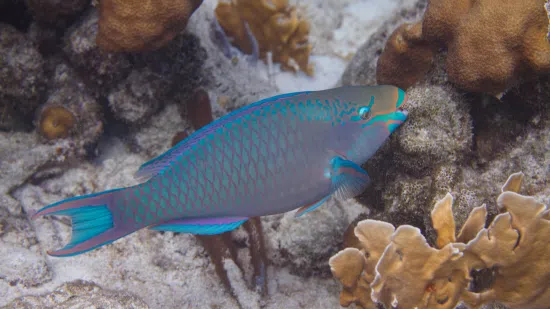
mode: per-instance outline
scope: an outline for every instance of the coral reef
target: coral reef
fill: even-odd
[[[2,308],[9,309],[45,308],[46,309],[55,308],[59,309],[80,308],[95,307],[100,306],[104,308],[125,308],[146,309],[150,308],[145,302],[136,296],[123,291],[116,291],[106,290],[91,282],[81,280],[77,280],[63,284],[51,293],[39,296],[27,296],[16,299],[8,305]]]
[[[252,53],[254,48],[255,40],[257,40],[261,57],[266,59],[268,51],[272,53],[273,61],[281,63],[283,69],[295,72],[301,70],[309,75],[313,75],[313,67],[309,62],[309,55],[312,48],[308,41],[310,26],[309,22],[298,16],[297,9],[289,5],[287,0],[267,1],[242,0],[238,1],[233,0],[229,2],[220,2],[215,11],[217,20],[227,35],[233,39],[233,43],[246,53]]]
[[[52,87],[47,97],[47,99],[38,111],[37,116],[37,131],[48,139],[65,138],[71,136],[71,142],[68,147],[64,152],[67,154],[71,151],[80,156],[83,156],[89,153],[90,148],[94,148],[95,144],[103,132],[103,118],[102,107],[96,99],[88,93],[83,83],[74,72],[67,64],[62,62],[55,67],[52,80],[50,84]]]
[[[89,6],[90,0],[25,0],[25,4],[28,8],[35,19],[41,22],[54,24],[59,22],[59,20],[73,17],[83,11]]]
[[[0,129],[9,129],[21,127],[21,120],[39,106],[41,98],[45,90],[46,82],[44,71],[44,61],[42,56],[33,44],[24,35],[12,26],[0,23]]]
[[[419,227],[430,241],[436,239],[428,212],[433,204],[448,192],[452,192],[456,199],[455,208],[455,219],[459,225],[463,223],[471,210],[481,204],[494,205],[495,195],[491,189],[503,174],[523,169],[527,176],[525,182],[530,194],[547,195],[548,161],[547,152],[550,146],[547,140],[550,136],[549,119],[547,104],[550,83],[547,76],[540,76],[509,91],[499,100],[487,95],[466,93],[450,82],[446,70],[444,53],[434,55],[432,66],[423,79],[409,88],[408,120],[383,148],[364,165],[374,184],[356,199],[368,208],[368,218],[389,222],[395,225],[410,224]],[[414,24],[421,18],[427,1],[420,1],[414,8],[396,12],[395,17],[389,20],[360,48],[342,76],[341,83],[347,85],[376,84],[376,66],[389,36],[405,22]],[[496,215],[496,207],[488,207],[488,218]],[[367,210],[358,219],[367,218]]]
[[[67,30],[64,36],[64,40],[63,51],[73,68],[91,85],[97,87],[96,91],[104,93],[116,85],[130,73],[131,69],[131,63],[128,55],[117,53],[107,53],[101,50],[96,43],[95,39],[98,32],[98,15],[96,10],[90,10],[76,23]]]
[[[157,111],[160,106],[160,101],[165,94],[166,82],[160,79],[147,68],[140,70],[132,70],[128,77],[121,82],[107,97],[111,111],[115,114],[118,119],[130,124],[141,124],[149,119],[152,114]]]
[[[377,82],[383,84],[394,84],[407,89],[421,79],[430,68],[432,56],[439,48],[446,48],[446,68],[449,79],[459,87],[472,92],[480,92],[498,95],[532,76],[550,72],[550,45],[546,39],[548,31],[548,19],[542,0],[523,3],[511,1],[491,1],[487,2],[465,1],[429,1],[423,20],[413,25],[406,24],[394,31],[378,61],[377,72]],[[507,20],[505,24],[498,23],[502,20]],[[407,68],[402,68],[406,62]]]
[[[100,8],[99,28],[96,41],[98,46],[105,51],[119,52],[126,51],[148,51],[157,49],[164,46],[186,27],[188,19],[201,4],[203,0],[163,0],[159,1],[149,0],[101,0]]]
[[[544,308],[550,299],[547,278],[549,270],[548,262],[545,258],[550,246],[546,238],[548,226],[548,207],[531,197],[518,194],[523,177],[522,172],[511,175],[501,190],[497,202],[500,212],[488,228],[485,228],[485,205],[473,209],[457,237],[452,209],[453,198],[449,193],[433,207],[432,222],[437,233],[436,248],[432,248],[417,228],[407,225],[394,229],[393,225],[375,220],[360,221],[354,229],[360,248],[349,248],[341,251],[330,259],[331,269],[334,275],[344,286],[341,296],[341,305],[346,306],[355,303],[362,308],[376,308],[376,303],[382,303],[385,307],[414,308],[454,308],[460,300],[469,306],[477,308],[483,304],[498,302],[510,308]],[[492,269],[493,277],[480,293],[467,289],[473,279],[470,274],[474,270]]]

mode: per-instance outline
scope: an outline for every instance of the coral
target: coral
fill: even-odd
[[[76,71],[93,86],[97,87],[96,91],[102,93],[106,92],[116,85],[130,73],[131,69],[131,62],[127,55],[119,53],[107,53],[99,49],[95,41],[95,38],[98,31],[98,20],[97,11],[91,10],[70,28],[65,32],[63,51]]]
[[[382,84],[392,84],[405,89],[419,80],[426,74],[432,65],[434,53],[431,46],[422,38],[422,23],[419,22],[414,24],[409,24],[405,23],[395,30],[388,40],[384,51],[380,56],[377,66],[376,79]]]
[[[60,106],[45,106],[41,112],[38,127],[39,132],[44,136],[50,140],[60,138],[64,138],[68,136],[70,131],[75,125],[76,120],[74,115],[70,111],[64,107]]]
[[[46,101],[39,110],[37,114],[37,130],[48,139],[65,138],[71,136],[72,142],[66,145],[67,149],[81,156],[89,153],[103,132],[103,119],[102,108],[98,101],[87,92],[82,81],[78,77],[65,63],[60,63],[55,68],[51,84],[52,88],[48,96]]]
[[[411,24],[415,24],[423,15],[427,4],[427,0],[417,0],[413,6],[408,8],[404,8],[395,12],[394,16],[385,21],[369,38],[369,39],[356,50],[351,60],[342,75],[339,83],[343,85],[373,85],[377,83],[376,76],[377,72],[377,62],[385,47],[394,30],[398,29],[403,23]],[[408,63],[407,66],[413,66],[416,64]]]
[[[106,308],[125,308],[146,309],[150,308],[145,302],[136,296],[126,292],[107,290],[102,288],[95,283],[82,280],[77,280],[63,284],[50,293],[38,296],[26,296],[14,300],[4,308],[9,309],[43,308],[46,309],[93,308],[99,306]]]
[[[435,204],[432,214],[432,221],[437,233],[436,249],[430,246],[418,228],[407,225],[401,226],[394,231],[393,225],[374,220],[360,221],[354,231],[362,249],[348,248],[333,256],[329,262],[333,274],[344,286],[341,296],[342,305],[347,306],[354,302],[363,308],[375,308],[375,303],[382,303],[385,307],[414,308],[454,308],[459,301],[476,308],[484,304],[498,302],[512,309],[521,308],[545,308],[550,300],[550,293],[547,279],[550,269],[546,256],[550,253],[550,246],[547,238],[550,218],[547,206],[528,196],[518,194],[523,177],[522,172],[511,175],[501,190],[497,202],[500,212],[488,228],[484,228],[486,214],[485,205],[473,209],[457,237],[452,211],[453,197],[449,194]],[[470,291],[467,286],[476,279],[471,277],[472,270],[492,270],[493,275],[480,292]],[[363,293],[370,296],[369,301]]]
[[[253,53],[254,40],[250,36],[250,31],[259,45],[261,58],[267,59],[267,53],[271,52],[273,56],[273,61],[281,63],[283,69],[296,72],[300,69],[309,75],[313,75],[313,67],[309,62],[309,55],[312,48],[308,41],[310,26],[309,22],[299,17],[296,8],[289,5],[287,0],[267,1],[243,0],[226,2],[220,2],[215,10],[216,18],[226,34],[233,39],[233,43],[246,53]]]
[[[45,90],[46,82],[44,71],[44,61],[40,53],[28,39],[14,27],[0,23],[0,128],[9,129],[17,125],[18,119],[20,115],[27,115],[36,109]]]
[[[408,30],[408,26],[399,27],[390,38],[387,45],[378,62],[377,73],[377,82],[383,84],[387,83],[399,85],[403,88],[408,88],[423,77],[429,68],[432,54],[441,47],[447,48],[446,68],[450,81],[467,91],[487,93],[497,95],[517,84],[536,75],[550,72],[550,45],[546,39],[548,31],[548,18],[542,1],[532,1],[525,3],[510,1],[489,1],[485,2],[473,1],[446,1],[430,1],[422,21]],[[409,71],[404,71],[400,64],[412,60],[417,61]],[[500,21],[507,20],[503,25]],[[396,44],[402,48],[395,48]]]
[[[184,1],[178,0],[101,0],[100,5],[100,11],[99,28],[96,40],[99,47],[106,51],[118,52],[127,51],[148,51],[157,49],[164,46],[186,27],[188,20],[192,14],[201,4],[203,0],[188,0]]]
[[[113,112],[116,118],[126,123],[133,124],[141,124],[148,119],[152,114],[158,110],[167,92],[166,88],[168,88],[165,81],[157,77],[157,75],[152,73],[147,67],[141,70],[132,70],[128,77],[119,84],[107,97],[111,111]]]
[[[25,0],[25,4],[30,11],[34,18],[42,22],[51,23],[56,23],[61,19],[73,17],[85,10],[90,3],[90,1],[88,0]]]

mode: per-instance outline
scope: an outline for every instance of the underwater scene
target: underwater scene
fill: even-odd
[[[550,2],[541,0],[0,0],[0,308],[5,309],[131,309],[175,309],[184,308],[229,309],[353,308],[364,309],[550,309],[550,73]]]

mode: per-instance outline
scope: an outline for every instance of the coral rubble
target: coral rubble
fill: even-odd
[[[385,307],[414,308],[454,308],[460,300],[469,306],[477,308],[483,304],[498,302],[510,308],[545,308],[550,298],[547,279],[550,269],[546,256],[550,248],[550,244],[546,238],[549,225],[548,207],[531,197],[518,194],[523,177],[522,173],[511,174],[497,201],[500,212],[488,228],[484,228],[485,206],[473,209],[457,237],[452,209],[453,199],[449,193],[434,206],[432,213],[433,225],[437,232],[436,248],[430,246],[418,228],[406,225],[394,229],[393,225],[375,220],[360,221],[355,228],[355,236],[359,239],[360,248],[347,248],[329,259],[333,275],[345,286],[341,296],[341,304],[348,307],[352,302],[363,308],[375,308],[375,303],[382,303]],[[493,277],[480,293],[468,290],[472,270],[492,269]]]
[[[106,308],[125,308],[146,309],[151,308],[142,300],[136,296],[126,292],[102,289],[101,287],[94,283],[81,280],[77,280],[60,285],[56,290],[48,294],[37,296],[27,296],[16,299],[4,308],[8,309],[41,308],[47,309],[54,308],[60,309],[79,308],[89,308],[99,306]]]
[[[258,43],[261,57],[266,59],[268,51],[272,53],[274,62],[280,62],[283,69],[296,72],[300,69],[309,75],[313,75],[313,67],[309,62],[309,57],[312,47],[308,42],[308,37],[310,29],[310,25],[308,21],[298,16],[297,9],[289,5],[287,0],[270,1],[266,0],[257,1],[253,0],[233,0],[229,2],[220,2],[215,11],[217,20],[227,35],[233,39],[233,43],[246,53],[253,53],[255,39]]]

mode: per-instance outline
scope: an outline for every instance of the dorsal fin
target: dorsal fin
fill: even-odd
[[[303,91],[278,95],[258,101],[240,109],[234,111],[197,130],[187,138],[180,142],[164,153],[143,164],[134,175],[135,179],[141,182],[144,182],[153,177],[160,174],[164,171],[183,154],[187,152],[190,148],[211,132],[238,118],[246,113],[250,113],[262,107],[263,104],[267,103],[271,103],[278,100],[293,97],[298,95],[311,93],[311,91]]]

